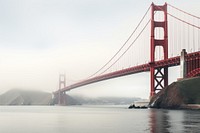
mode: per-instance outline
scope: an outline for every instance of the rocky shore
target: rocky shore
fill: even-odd
[[[199,109],[200,111],[200,77],[197,77],[193,78],[183,79],[173,83],[164,89],[162,90],[153,97],[151,99],[149,105],[150,108],[155,108],[174,109]]]

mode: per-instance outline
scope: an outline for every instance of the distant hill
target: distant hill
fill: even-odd
[[[52,105],[55,103],[55,99],[52,99],[52,94],[47,92],[38,91],[32,90],[28,90],[14,89],[9,91],[8,91],[0,96],[0,105]],[[133,98],[115,97],[104,97],[92,98],[80,96],[74,96],[66,95],[66,105],[105,105],[109,105],[130,104],[134,102],[134,101],[141,100],[140,98]]]
[[[14,90],[11,90],[1,95],[0,96],[0,105],[47,105],[51,104],[52,98],[52,97],[51,93],[36,91],[30,90],[32,91],[28,90],[12,89]]]
[[[77,96],[73,96],[74,99],[84,105],[84,104],[91,105],[117,105],[128,104],[126,105],[133,103],[135,101],[141,100],[141,98],[137,98],[135,97],[131,98],[125,97],[98,97],[94,98],[93,96],[93,98],[89,97]]]
[[[52,99],[52,93],[45,92],[32,90],[24,90],[18,89],[15,89],[8,91],[0,96],[0,105],[53,105],[54,99]],[[80,105],[80,103],[72,97],[68,95],[67,95],[66,102],[67,100],[66,105]]]

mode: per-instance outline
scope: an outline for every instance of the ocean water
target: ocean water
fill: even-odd
[[[150,109],[127,109],[127,106],[63,106],[0,106],[0,133],[200,133],[200,111],[178,110],[172,110]]]

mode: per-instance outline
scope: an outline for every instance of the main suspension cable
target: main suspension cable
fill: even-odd
[[[123,55],[132,47],[130,46],[134,46],[133,45],[137,40],[140,36],[147,26],[149,24],[150,20],[149,20],[141,31],[131,44],[129,46],[122,54],[118,59],[114,62],[106,69],[101,73],[100,74],[100,75],[107,71],[109,69],[115,64],[117,64],[115,63],[121,59],[122,56],[123,58]]]
[[[173,8],[188,15],[189,15],[198,19],[200,19],[200,17],[194,15],[180,9],[167,3],[167,5],[168,5]]]
[[[200,29],[200,27],[190,23],[179,18],[169,13],[167,13],[167,14],[176,19],[182,22],[194,27],[198,29]]]
[[[108,65],[119,53],[125,46],[127,43],[131,38],[136,31],[139,27],[142,22],[146,16],[151,7],[150,5],[149,7],[142,18],[139,23],[131,34],[128,38],[116,53],[112,56],[108,62],[103,65],[100,69],[90,76],[87,78],[90,78],[97,74],[98,73]]]

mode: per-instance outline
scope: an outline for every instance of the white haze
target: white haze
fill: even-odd
[[[59,73],[66,73],[67,79],[67,84],[69,84],[87,77],[97,70],[117,51],[130,34],[144,13],[152,2],[148,0],[89,0],[0,0],[0,87],[0,93],[2,93],[13,88],[32,89],[51,92],[58,89],[58,77]],[[87,86],[70,92],[69,93],[89,95],[90,96],[133,96],[137,97],[148,98],[149,94],[149,73],[130,76]],[[170,0],[171,3],[190,11],[195,14],[199,12],[199,7],[200,3],[198,0],[190,1],[174,1]],[[164,0],[155,0],[154,3],[163,4]],[[178,72],[171,79],[176,79]]]

